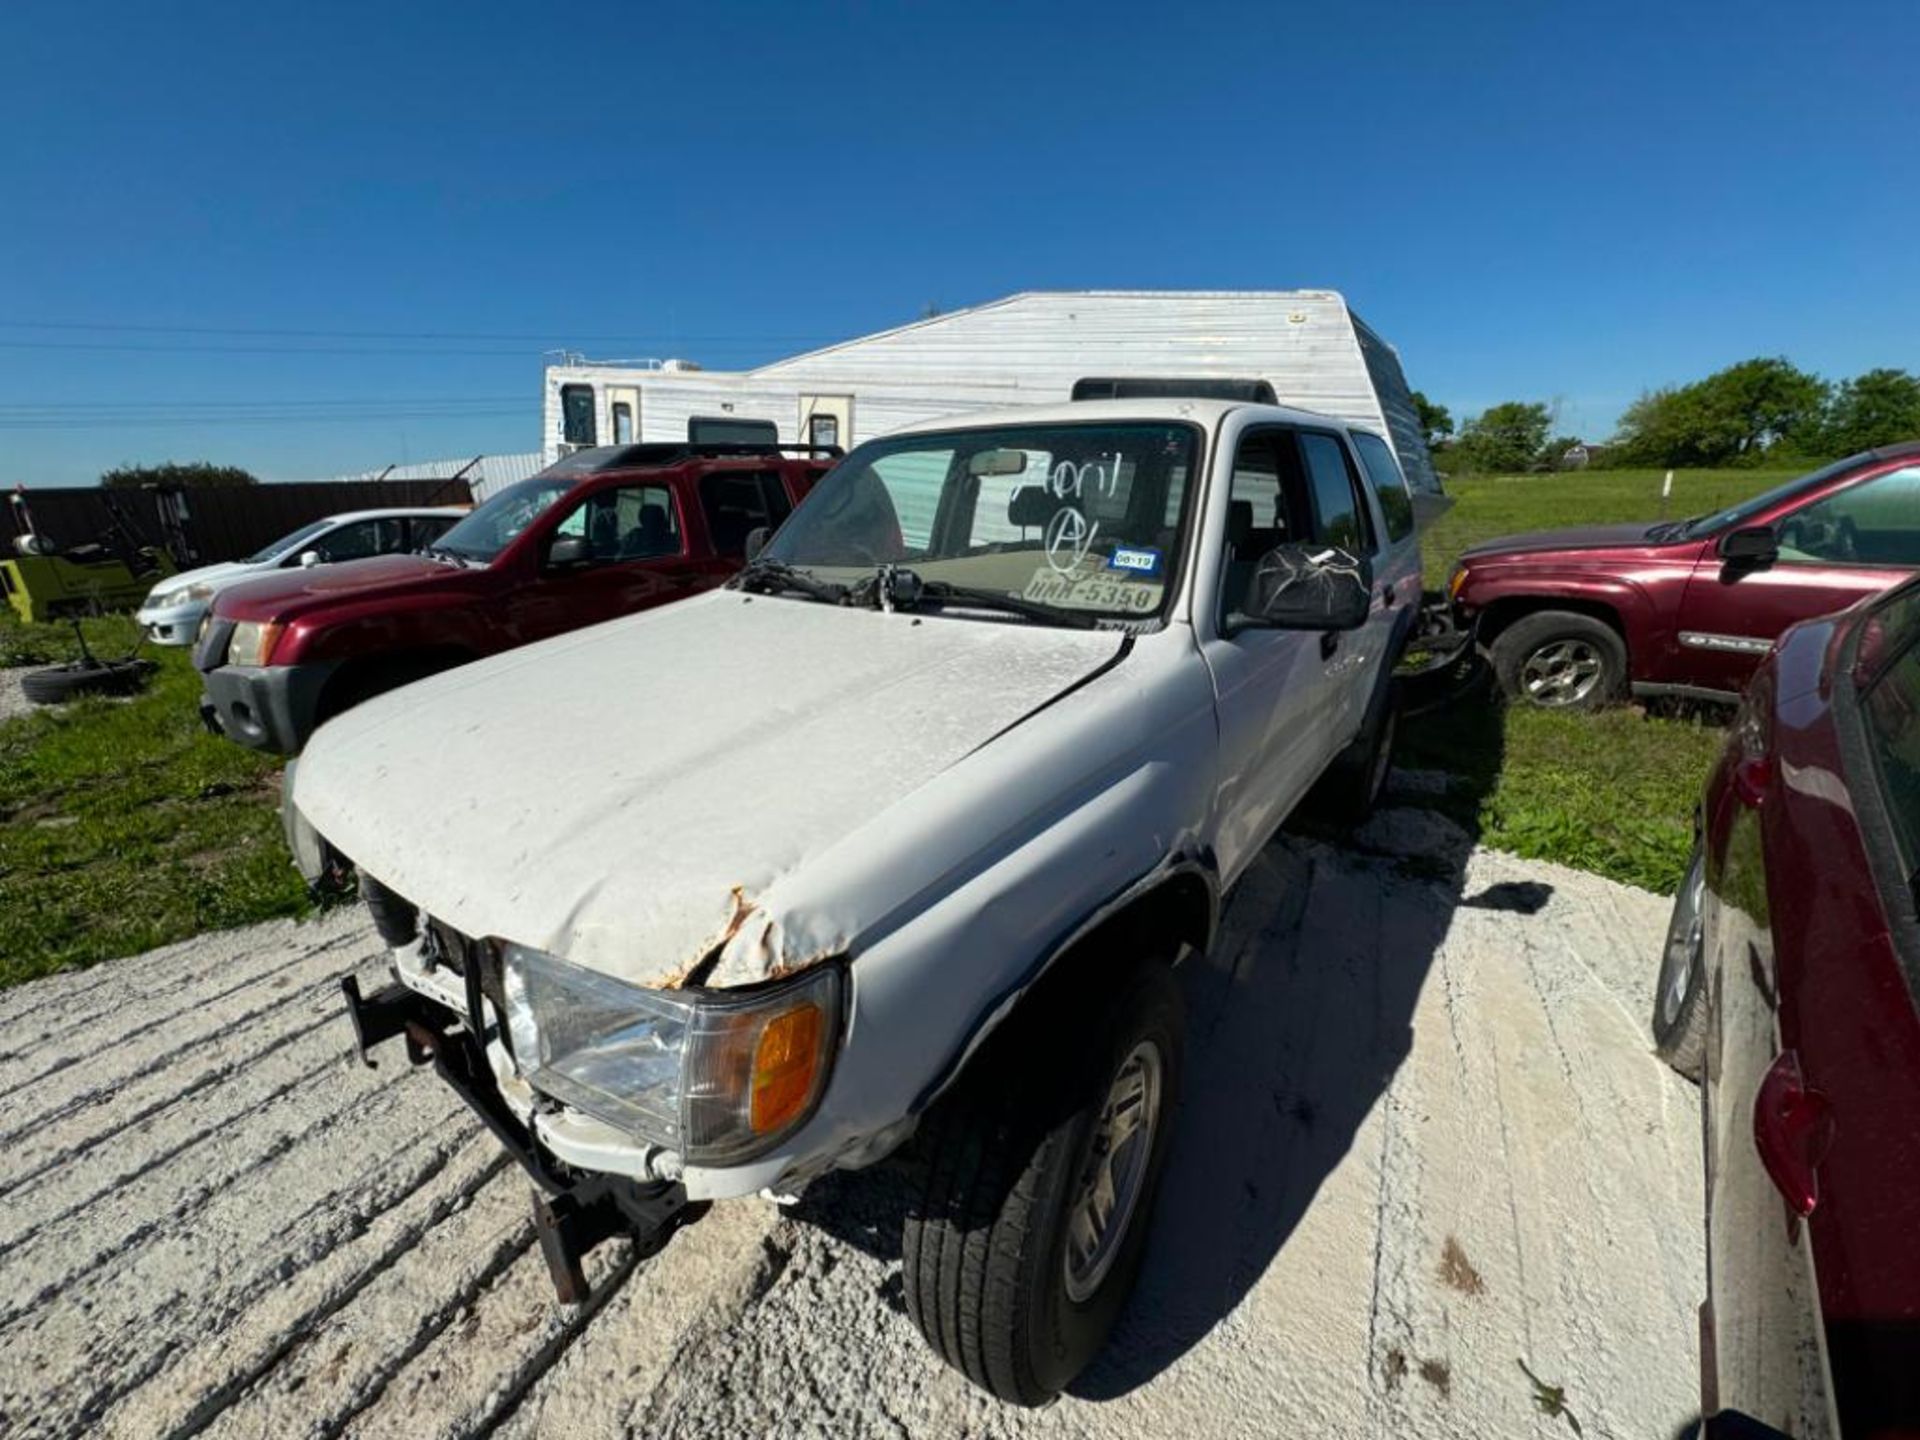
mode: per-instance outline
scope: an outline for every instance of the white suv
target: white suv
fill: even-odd
[[[291,785],[290,834],[311,875],[350,859],[392,953],[395,981],[374,996],[346,986],[363,1047],[400,1035],[481,1111],[534,1179],[542,1238],[563,1297],[582,1295],[581,1252],[618,1228],[663,1240],[689,1201],[796,1191],[828,1170],[869,1166],[897,1151],[920,1164],[924,1190],[903,1237],[907,1305],[938,1353],[1007,1401],[1035,1404],[1058,1392],[1099,1348],[1136,1271],[1182,1073],[1183,1021],[1173,964],[1209,945],[1223,895],[1309,788],[1358,815],[1382,789],[1394,734],[1392,666],[1419,609],[1419,557],[1408,488],[1385,440],[1322,416],[1266,405],[1168,399],[1094,402],[932,423],[865,444],[839,463],[728,588],[482,661],[366,703],[316,734]]]

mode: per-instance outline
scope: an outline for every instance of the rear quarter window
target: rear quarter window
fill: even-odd
[[[1384,440],[1369,433],[1354,431],[1351,435],[1369,481],[1378,499],[1390,542],[1397,543],[1412,533],[1415,527],[1414,510],[1406,480],[1391,450]]]

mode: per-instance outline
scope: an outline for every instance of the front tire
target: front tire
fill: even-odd
[[[1109,989],[1090,971],[1075,992],[1076,1007],[1056,1003],[976,1061],[960,1091],[939,1103],[922,1141],[929,1163],[924,1193],[904,1225],[903,1258],[907,1310],[935,1353],[982,1388],[1009,1403],[1034,1407],[1055,1397],[1103,1345],[1137,1273],[1171,1128],[1184,1054],[1184,1009],[1178,985],[1166,964],[1148,960],[1126,968]]]
[[[1506,698],[1545,709],[1588,711],[1601,708],[1626,693],[1628,652],[1619,633],[1604,620],[1584,613],[1548,610],[1525,615],[1499,634],[1488,648],[1492,667]]]
[[[1706,887],[1704,842],[1697,842],[1686,876],[1676,897],[1656,983],[1652,1028],[1656,1054],[1684,1078],[1699,1083],[1704,1067],[1707,1009],[1702,996],[1705,977],[1703,907]]]

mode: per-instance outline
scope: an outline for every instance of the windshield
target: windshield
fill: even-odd
[[[572,489],[577,480],[572,476],[544,473],[499,490],[443,534],[428,549],[474,560],[491,561],[538,517]]]
[[[330,519],[323,519],[311,523],[275,541],[247,558],[245,563],[264,564],[291,550],[323,532],[334,522]]]
[[[1738,528],[1750,519],[1805,489],[1813,487],[1853,467],[1855,459],[1841,461],[1809,474],[1797,477],[1734,506],[1688,522],[1679,533],[1688,536],[1701,536],[1721,530]]]
[[[830,581],[849,584],[887,563],[911,567],[923,580],[998,594],[1066,613],[1141,620],[1161,612],[1181,552],[1197,448],[1197,431],[1188,424],[1147,422],[1025,425],[898,436],[863,444],[829,473],[775,535],[763,557]]]

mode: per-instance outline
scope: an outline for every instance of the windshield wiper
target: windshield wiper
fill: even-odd
[[[1650,527],[1646,533],[1646,538],[1657,541],[1663,541],[1681,538],[1688,532],[1690,528],[1706,516],[1696,516],[1681,520],[1660,523]]]
[[[1062,609],[1002,592],[955,585],[945,582],[926,582],[921,588],[920,599],[1010,613],[1045,623],[1083,629],[1097,628],[1102,620],[1093,613]]]
[[[422,548],[420,553],[429,558],[440,560],[453,564],[461,568],[468,568],[471,563],[467,558],[449,550],[430,545]]]
[[[757,559],[749,563],[728,585],[753,593],[774,593],[785,591],[802,594],[814,599],[836,604],[842,602],[847,594],[847,587],[818,579],[806,572],[771,559]]]

